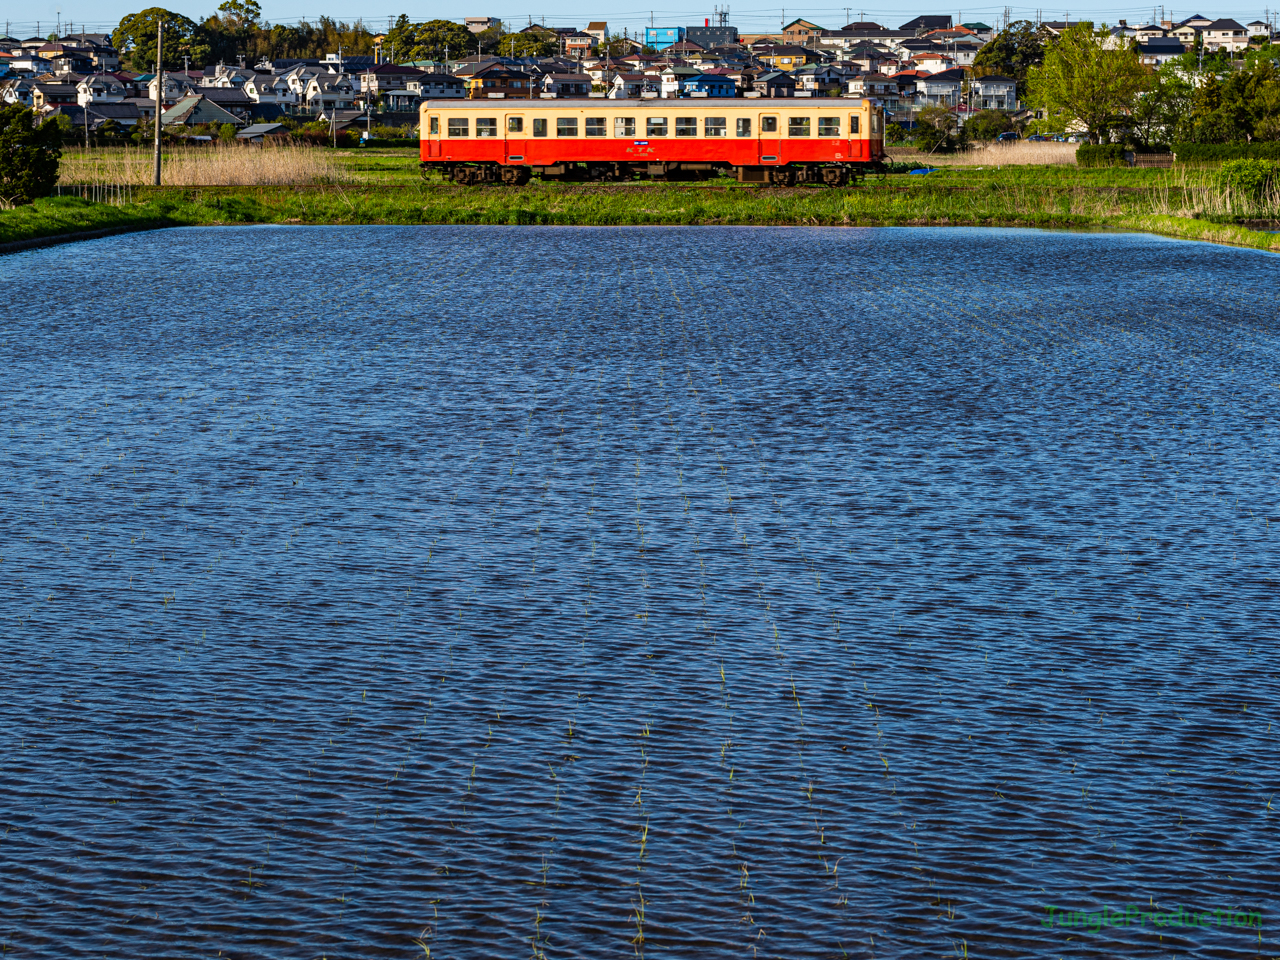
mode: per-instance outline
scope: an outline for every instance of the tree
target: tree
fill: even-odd
[[[32,110],[20,104],[14,104],[0,109],[0,202],[7,206],[25,205],[40,197],[48,196],[57,181],[62,138],[57,124],[47,121],[36,127]]]
[[[1011,77],[1021,82],[1025,80],[1029,69],[1043,62],[1045,42],[1053,36],[1046,28],[1037,26],[1030,21],[1022,20],[1011,23],[979,51],[973,62],[975,74],[979,76],[997,74]]]
[[[1173,65],[1167,64],[1151,76],[1147,89],[1137,98],[1130,118],[1131,132],[1135,141],[1144,146],[1186,141],[1189,137],[1187,131],[1195,89],[1187,79],[1185,72]]]
[[[985,142],[993,141],[999,134],[1014,130],[1014,123],[1006,112],[995,110],[984,110],[973,115],[967,119],[964,125],[964,131],[970,139]]]
[[[422,23],[413,23],[402,13],[383,41],[383,50],[400,62],[423,60],[444,60],[447,52],[450,59],[457,59],[476,52],[477,44],[474,35],[465,27],[451,21],[438,19]]]
[[[948,150],[955,144],[951,133],[955,127],[955,115],[947,108],[934,106],[922,109],[917,116],[917,125],[914,132],[917,148],[931,153]]]
[[[1065,30],[1055,41],[1046,47],[1043,65],[1029,70],[1030,100],[1053,116],[1084,123],[1092,143],[1110,139],[1110,132],[1133,108],[1138,96],[1149,80],[1149,71],[1140,63],[1133,47],[1110,48],[1102,42],[1110,36],[1106,31],[1094,31],[1091,23],[1083,22]]]
[[[151,73],[155,71],[157,28],[159,22],[164,21],[164,46],[162,62],[164,70],[174,70],[182,67],[184,54],[198,62],[202,62],[202,52],[196,43],[197,25],[185,16],[157,7],[153,7],[125,16],[112,35],[112,42],[130,68],[138,72]]]

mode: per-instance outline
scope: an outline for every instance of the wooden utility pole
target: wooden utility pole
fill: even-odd
[[[161,118],[163,99],[163,20],[159,19],[157,30],[156,81],[156,90],[154,106],[155,110],[154,153],[154,171],[153,182],[155,186],[161,186],[161,135],[162,129]]]

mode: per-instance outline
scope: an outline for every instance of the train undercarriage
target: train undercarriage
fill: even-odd
[[[523,185],[535,176],[547,181],[566,182],[621,182],[643,180],[666,182],[689,182],[709,180],[727,174],[739,182],[786,187],[807,184],[836,187],[854,185],[869,174],[884,173],[884,165],[878,162],[860,163],[801,163],[765,166],[744,166],[705,162],[658,162],[638,163],[616,162],[568,163],[542,166],[522,166],[493,163],[452,163],[423,161],[420,170],[425,180],[435,171],[461,185],[502,184],[516,186]]]

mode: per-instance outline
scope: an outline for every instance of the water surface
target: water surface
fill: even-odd
[[[584,957],[1231,957],[1276,954],[1277,581],[1278,260],[1251,252],[1135,236],[967,230],[393,228],[187,229],[120,237],[0,258],[10,304],[1,326],[0,609],[4,612],[0,758],[4,956],[146,958]],[[1083,911],[1130,906],[1263,911],[1264,928],[1047,928],[1045,906]]]

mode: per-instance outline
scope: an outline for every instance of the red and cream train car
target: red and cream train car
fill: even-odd
[[[740,181],[777,184],[818,183],[839,186],[880,167],[884,157],[884,110],[874,100],[847,98],[728,99],[696,98],[628,100],[505,100],[425,101],[420,108],[420,146],[423,171],[436,170],[460,183],[526,183],[531,175],[565,180],[702,179],[729,172]]]

